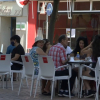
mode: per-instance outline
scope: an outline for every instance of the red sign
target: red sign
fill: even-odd
[[[27,5],[29,1],[30,0],[19,0],[19,3],[22,5]]]
[[[0,60],[5,60],[6,56],[7,55],[1,55]]]
[[[43,57],[43,61],[44,63],[48,63],[47,58],[48,57]]]
[[[28,62],[29,62],[28,58],[29,57],[25,56],[25,61]]]
[[[16,0],[16,1],[18,5],[18,6],[22,7],[28,4],[29,0]]]

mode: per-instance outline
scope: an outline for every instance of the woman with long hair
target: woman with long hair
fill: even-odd
[[[50,49],[52,45],[50,45],[50,41],[47,39],[43,39],[45,42],[43,47],[43,51],[47,54],[48,54],[49,50]]]
[[[100,35],[96,35],[94,38],[93,42],[91,43],[92,53],[92,60],[95,62],[97,62],[97,58],[100,57]],[[96,93],[91,89],[90,82],[89,80],[84,80],[84,82],[85,90],[89,91],[85,94],[85,97],[89,97],[94,95]],[[95,72],[91,70],[87,70],[89,71],[84,71],[83,74],[84,76],[95,77]],[[95,68],[96,64],[97,63],[93,64],[92,63],[92,68]]]
[[[35,43],[33,45],[31,50],[29,54],[31,57],[33,61],[35,67],[37,67],[35,70],[35,75],[39,74],[38,73],[38,68],[39,64],[38,59],[38,55],[42,55],[47,56],[47,54],[43,51],[43,47],[45,42],[41,37],[36,37],[35,39]],[[48,85],[49,84],[51,83],[47,82],[48,83],[47,85],[43,83],[45,82],[42,82],[42,88],[43,86],[42,94],[46,93],[45,94],[47,95],[50,94],[50,89],[47,87],[51,87]],[[44,88],[44,86],[45,86],[45,87]]]
[[[91,57],[92,55],[92,47],[91,47],[95,36],[94,35],[91,39],[91,43],[86,47],[81,50],[81,55],[87,54],[87,57]]]
[[[78,51],[81,57],[82,56],[84,55],[81,55],[81,50],[87,46],[88,44],[87,38],[83,37],[79,37],[77,40],[75,49],[72,51],[71,56],[72,56],[76,57],[77,53]]]
[[[51,83],[48,79],[48,81],[46,80],[42,80],[42,90],[44,95],[49,95],[50,93],[50,87]],[[49,40],[47,39],[43,39],[44,41],[43,51],[48,55],[49,50],[51,46]],[[44,87],[47,86],[47,88]],[[49,90],[49,91],[48,92],[48,90]]]
[[[32,47],[32,48],[29,53],[29,54],[31,57],[35,66],[36,66],[40,65],[38,63],[38,55],[46,55],[48,54],[44,53],[43,49],[42,51],[44,45],[44,41],[41,37],[37,37],[35,38],[35,42]]]

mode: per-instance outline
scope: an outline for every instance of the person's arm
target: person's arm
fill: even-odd
[[[66,61],[62,61],[62,64],[65,65],[68,61],[68,59],[64,60]]]
[[[72,52],[70,55],[72,57],[76,55]]]
[[[19,54],[15,54],[15,56],[10,60],[14,60],[15,61],[19,59],[20,55]]]
[[[92,43],[92,41],[89,45],[81,50],[80,55],[88,54],[89,53],[91,49],[90,50]]]
[[[60,54],[61,62],[64,66],[68,61],[66,53],[66,50],[60,50]]]
[[[47,55],[52,45],[49,45],[46,51],[46,53]]]
[[[7,48],[6,54],[10,54],[9,45]]]
[[[46,52],[45,54],[44,52],[41,48],[37,48],[36,51],[38,55],[43,55],[47,56]]]

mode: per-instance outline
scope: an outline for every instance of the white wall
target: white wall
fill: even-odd
[[[1,20],[0,23],[1,21],[0,26],[1,26],[0,29],[0,51],[1,49],[1,44],[3,44],[4,48],[3,49],[3,53],[6,53],[7,46],[10,45],[11,29],[10,31],[11,25],[11,18],[9,17],[0,17]]]
[[[26,25],[26,30],[16,30],[16,34],[20,36],[21,38],[21,44],[24,48],[25,52],[27,51],[27,29],[28,15],[28,5],[26,5],[23,9],[23,14],[21,15],[24,15],[20,17],[16,17],[16,24],[18,22],[19,23],[24,22]]]
[[[3,53],[6,53],[7,46],[10,44],[11,32],[10,27],[11,29],[11,16],[3,17],[4,16],[1,17],[0,15],[0,51],[1,49],[1,44],[5,45],[4,46]],[[21,30],[17,31],[16,29],[16,34],[20,36],[21,38],[21,43],[25,50],[26,52],[27,50],[26,51],[27,45],[27,29],[28,15],[28,5],[24,7],[22,12],[22,16],[18,17],[16,17],[16,24],[18,22],[22,22],[26,23],[26,30]]]

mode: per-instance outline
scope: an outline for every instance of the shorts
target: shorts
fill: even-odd
[[[21,70],[22,68],[22,66],[16,65],[15,64],[11,66],[11,70]]]
[[[95,77],[95,72],[91,70],[89,74],[91,77]]]
[[[95,72],[91,70],[89,74],[90,74],[91,77],[95,77]],[[96,64],[97,63],[93,63],[92,66],[92,68],[95,68]]]

